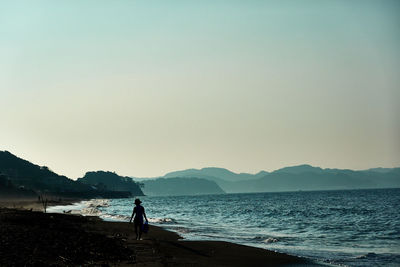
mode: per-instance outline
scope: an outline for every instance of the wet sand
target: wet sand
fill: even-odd
[[[79,265],[88,266],[92,265],[113,266],[265,266],[302,266],[310,264],[303,259],[262,249],[218,241],[184,241],[177,234],[155,226],[150,226],[150,231],[140,241],[134,240],[135,236],[132,224],[124,222],[106,222],[97,217],[74,215],[44,213],[32,210],[0,208],[0,266],[75,266]]]

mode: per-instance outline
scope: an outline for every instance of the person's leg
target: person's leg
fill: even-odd
[[[138,223],[139,227],[138,225],[139,229],[139,234],[138,239],[140,240],[141,239],[143,224],[143,222],[140,222]]]
[[[138,227],[140,232],[140,227],[138,222],[136,221],[134,221],[134,225],[136,237],[135,239],[138,240],[139,236]]]

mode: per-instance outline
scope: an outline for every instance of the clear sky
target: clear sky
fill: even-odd
[[[323,167],[359,169],[400,166],[400,1],[310,0],[277,1],[257,0],[195,0],[45,1],[10,1],[0,1],[0,148],[75,179],[92,170],[108,170],[131,176],[158,176],[174,170],[212,166],[224,167],[236,172],[270,171],[285,166],[305,163]]]

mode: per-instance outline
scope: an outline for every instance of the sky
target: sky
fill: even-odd
[[[261,170],[271,171],[286,166],[309,164],[326,168],[366,169],[373,167],[400,167],[400,1],[338,0],[286,0],[282,1],[240,0],[193,0],[39,1],[0,1],[0,148],[74,179],[83,176],[86,171],[105,170],[128,176],[145,177],[160,176],[175,170],[213,166],[228,168],[233,171],[255,173]]]

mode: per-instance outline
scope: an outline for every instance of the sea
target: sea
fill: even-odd
[[[317,263],[335,266],[400,266],[400,189],[377,189],[372,190],[308,191],[238,194],[203,195],[199,196],[150,196],[140,197],[150,223],[178,233],[186,240],[219,240],[252,246],[303,257]],[[69,211],[86,215],[97,215],[105,220],[128,221],[132,211],[134,198],[130,199],[97,199],[78,203],[68,206],[49,207],[49,212],[60,212]]]

